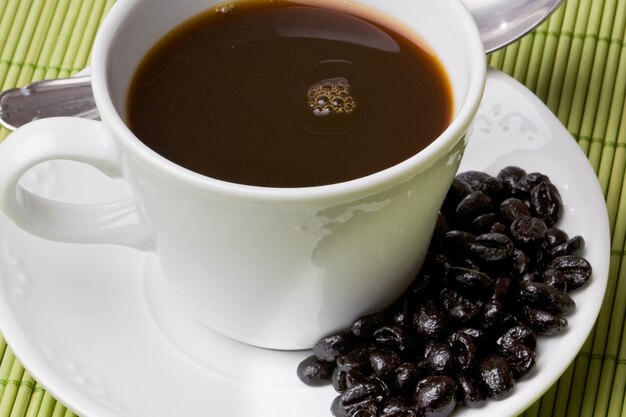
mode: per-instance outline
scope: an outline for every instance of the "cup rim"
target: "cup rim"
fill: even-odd
[[[451,12],[455,13],[459,22],[466,34],[467,48],[471,59],[471,76],[467,93],[455,117],[442,134],[415,155],[395,165],[365,176],[342,182],[317,186],[299,187],[271,187],[234,183],[200,174],[168,160],[146,145],[132,132],[116,109],[109,94],[109,79],[106,72],[109,49],[117,30],[137,2],[120,1],[113,6],[99,30],[94,44],[92,60],[92,87],[97,107],[104,123],[118,139],[124,141],[125,147],[132,150],[135,157],[139,157],[141,161],[194,188],[213,192],[228,198],[262,200],[268,203],[277,202],[314,201],[365,194],[386,189],[394,185],[408,180],[419,172],[416,167],[426,167],[464,138],[464,134],[469,128],[481,102],[485,86],[487,69],[485,49],[474,19],[460,0],[438,0],[447,1]],[[305,3],[315,4],[317,0],[295,0]],[[358,4],[360,0],[348,0]]]

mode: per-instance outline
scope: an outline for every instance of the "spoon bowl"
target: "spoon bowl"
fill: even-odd
[[[487,53],[498,50],[520,38],[542,23],[564,0],[462,0],[472,15],[479,29]]]

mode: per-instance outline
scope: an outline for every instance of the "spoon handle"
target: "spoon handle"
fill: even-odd
[[[33,120],[58,116],[71,116],[92,119],[99,119],[99,115],[92,92],[90,75],[77,77],[38,81],[21,88],[10,89],[0,93],[0,124],[9,129],[13,130]]]

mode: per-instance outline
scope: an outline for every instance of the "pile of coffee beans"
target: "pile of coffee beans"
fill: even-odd
[[[489,399],[501,399],[511,394],[516,380],[528,374],[535,364],[537,335],[557,335],[568,325],[565,316],[576,307],[568,292],[584,285],[591,276],[591,264],[579,255],[585,244],[581,236],[570,237],[556,225],[563,210],[561,195],[546,175],[527,172],[511,165],[501,170],[496,177],[477,171],[463,172],[456,177],[443,204],[423,268],[409,289],[386,310],[357,319],[348,330],[323,338],[314,346],[312,355],[300,363],[296,373],[304,383],[314,386],[330,384],[340,393],[331,404],[331,412],[338,417],[448,417],[457,406],[479,407]]]

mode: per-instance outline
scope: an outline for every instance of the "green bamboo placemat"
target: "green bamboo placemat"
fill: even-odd
[[[536,30],[517,42],[489,57],[489,64],[511,75],[523,83],[548,105],[566,127],[588,157],[597,174],[606,199],[612,234],[611,262],[607,295],[596,326],[574,362],[554,386],[524,413],[524,417],[560,417],[595,416],[626,417],[626,320],[626,266],[622,269],[626,240],[626,184],[624,180],[626,168],[626,0],[566,0],[566,4]],[[0,90],[23,85],[36,80],[72,75],[87,65],[95,32],[115,0],[0,0]],[[75,415],[41,387],[23,367],[0,334],[0,417],[67,417]],[[9,133],[0,127],[0,141]]]

